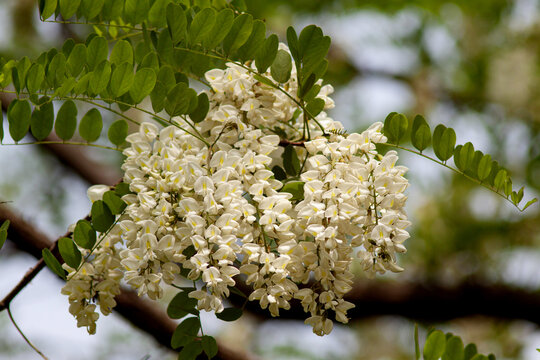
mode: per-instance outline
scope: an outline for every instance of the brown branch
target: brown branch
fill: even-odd
[[[305,141],[290,141],[286,139],[280,139],[279,146],[285,147],[289,145],[303,147],[305,147]]]
[[[171,348],[170,341],[177,324],[168,317],[166,313],[162,310],[154,303],[139,297],[131,290],[122,289],[121,294],[116,297],[117,305],[114,310],[121,315],[136,327],[144,331],[153,337],[157,342],[166,347]],[[17,247],[41,260],[41,250],[44,248],[50,248],[54,245],[46,236],[35,229],[32,225],[10,210],[4,204],[0,208],[0,222],[9,219],[11,223],[9,228],[8,237],[10,241],[14,242]],[[215,359],[232,360],[256,360],[255,356],[233,349],[229,346],[218,340],[218,355]]]
[[[355,307],[348,312],[349,316],[353,321],[371,317],[391,315],[400,316],[415,320],[429,322],[440,322],[470,316],[480,315],[503,319],[521,319],[540,325],[540,293],[528,290],[517,288],[503,284],[491,284],[477,280],[472,280],[453,286],[445,286],[431,283],[413,282],[406,283],[386,282],[373,280],[355,283],[352,290],[345,296],[346,300],[354,303]],[[280,319],[295,319],[302,320],[308,317],[299,303],[292,301],[290,310],[280,312]],[[245,309],[260,320],[272,318],[269,312],[260,309],[257,301],[248,303]],[[244,303],[244,299],[233,294],[229,299],[235,306],[240,306]],[[246,295],[252,291],[249,286],[238,284]]]

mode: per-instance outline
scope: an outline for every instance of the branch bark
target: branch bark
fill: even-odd
[[[348,312],[350,318],[354,321],[377,316],[394,315],[425,322],[441,322],[463,317],[479,315],[511,320],[520,319],[540,325],[540,293],[519,288],[512,287],[505,284],[490,284],[476,280],[461,283],[452,287],[430,283],[415,282],[405,283],[375,281],[355,282],[352,290],[345,296],[346,300],[354,303],[355,307]],[[280,312],[280,319],[293,319],[304,320],[307,316],[299,302],[292,302],[290,310]],[[258,302],[249,302],[244,309],[260,319],[271,319],[270,312],[260,310]],[[244,299],[237,295],[233,295],[229,298],[233,304],[240,306],[244,303]],[[240,290],[247,294],[252,290],[246,285],[236,284],[242,286]]]
[[[144,331],[154,338],[157,342],[166,347],[171,348],[170,341],[177,324],[168,317],[166,313],[153,303],[137,296],[135,292],[123,288],[121,294],[116,297],[117,305],[114,310],[121,315],[136,327]],[[40,232],[14,212],[8,209],[5,205],[0,205],[0,223],[7,219],[11,222],[8,233],[9,240],[15,243],[18,248],[32,255],[40,260],[42,248],[53,248],[54,244],[47,236]],[[218,340],[218,354],[216,359],[231,360],[257,360],[255,356],[246,353],[232,348],[221,341]],[[35,265],[38,267],[43,268],[43,265]],[[38,264],[42,263],[42,259],[37,263]],[[27,273],[23,279],[27,277]]]

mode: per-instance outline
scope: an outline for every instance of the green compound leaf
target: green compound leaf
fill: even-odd
[[[272,171],[276,180],[280,180],[281,181],[286,179],[287,177],[287,175],[283,168],[276,165],[272,169]]]
[[[291,25],[287,29],[286,35],[288,46],[292,56],[295,61],[297,68],[300,66],[301,62],[299,46],[297,33]]]
[[[148,0],[126,0],[124,7],[124,14],[126,19],[129,23],[133,25],[138,24],[143,22],[148,15],[149,8],[149,4]]]
[[[32,65],[28,72],[28,78],[27,76],[26,86],[29,92],[30,93],[34,93],[41,89],[41,85],[45,78],[45,72],[44,67],[40,64],[37,63]]]
[[[158,28],[163,27],[166,25],[167,6],[169,2],[168,0],[156,0],[150,9],[148,16],[148,20],[150,25]]]
[[[424,360],[438,360],[442,356],[445,351],[446,343],[446,338],[444,333],[438,330],[431,332],[427,339],[424,347],[423,354]]]
[[[489,360],[487,356],[481,354],[477,354],[473,356],[471,360]]]
[[[76,80],[72,77],[65,79],[60,87],[56,89],[56,90],[53,95],[53,97],[63,97],[73,90],[72,89],[76,86]]]
[[[10,223],[10,221],[6,219],[0,227],[0,249],[2,248],[4,244],[7,239],[7,231],[9,227]]]
[[[323,99],[319,98],[314,98],[306,105],[306,109],[311,117],[313,118],[320,114],[322,110],[323,110],[325,105],[325,101]]]
[[[115,97],[119,97],[129,91],[133,84],[134,78],[133,67],[131,63],[125,62],[120,65],[116,67],[112,74],[111,79],[110,86],[111,94]]]
[[[251,33],[253,24],[253,19],[252,15],[244,13],[238,16],[233,22],[231,29],[223,41],[223,48],[226,54],[232,54],[241,46],[247,41]]]
[[[290,78],[291,74],[292,66],[292,62],[291,57],[287,51],[283,50],[278,50],[276,57],[274,61],[271,66],[271,74],[274,80],[280,83],[285,83]]]
[[[54,14],[57,7],[57,0],[40,0],[39,3],[39,10],[41,15],[41,19],[44,20],[48,19],[48,18]]]
[[[80,265],[82,258],[81,254],[75,243],[74,243],[72,239],[65,237],[58,239],[58,246],[60,254],[66,264],[75,269]]]
[[[108,138],[110,142],[118,147],[124,144],[126,138],[128,134],[128,125],[126,121],[121,119],[114,122],[110,127],[108,131]]]
[[[457,168],[462,171],[465,171],[471,167],[474,159],[475,154],[474,145],[470,142],[468,142],[462,146],[457,146],[454,151],[454,162]]]
[[[534,199],[529,200],[523,208],[522,211],[523,211],[529,207],[530,206],[537,202],[539,200],[536,198],[532,198]]]
[[[428,147],[431,143],[431,133],[430,128],[424,117],[420,115],[416,115],[413,121],[411,136],[411,141],[414,147],[421,152]]]
[[[92,226],[91,223],[86,220],[79,220],[76,225],[73,236],[75,242],[81,247],[87,249],[92,249],[96,242],[96,232]]]
[[[121,197],[128,194],[129,194],[133,193],[130,191],[129,184],[122,182],[118,184],[117,184],[115,188],[115,191],[118,196]]]
[[[153,70],[155,72],[159,71],[159,60],[156,53],[154,52],[150,52],[145,55],[140,64],[138,67],[139,70],[143,68],[149,68]]]
[[[59,0],[60,9],[60,13],[65,20],[67,20],[71,18],[76,12],[80,4],[81,0]]]
[[[157,75],[157,82],[158,82],[164,85],[167,93],[176,85],[175,74],[174,70],[170,66],[166,65],[160,67],[160,69]]]
[[[103,127],[103,123],[101,113],[95,108],[91,108],[83,117],[79,125],[79,133],[81,137],[89,143],[94,142],[99,139]]]
[[[212,49],[218,46],[224,39],[232,28],[234,17],[234,12],[230,9],[227,8],[222,10],[216,15],[215,22],[212,28],[208,33],[203,39],[203,46],[208,49]]]
[[[491,173],[492,163],[491,157],[489,154],[485,154],[480,160],[478,165],[478,169],[477,176],[478,174],[478,179],[482,181],[486,179],[490,174]]]
[[[27,134],[30,127],[31,117],[31,112],[32,112],[30,103],[26,100],[18,100],[14,99],[11,103],[8,108],[7,114],[9,126],[9,132],[13,140],[16,142],[20,141]]]
[[[212,336],[208,336],[206,335],[202,337],[201,342],[202,348],[206,355],[210,358],[212,358],[217,355],[218,351],[218,348],[216,340]]]
[[[44,140],[51,132],[53,128],[54,120],[54,107],[52,102],[50,102],[48,97],[42,97],[39,101],[43,104],[35,107],[32,113],[30,121],[30,129],[33,136],[39,141]]]
[[[142,68],[136,72],[134,77],[133,82],[129,90],[130,95],[135,104],[139,103],[147,96],[152,92],[156,83],[156,74],[153,69],[147,68]]]
[[[264,73],[271,65],[274,61],[277,55],[279,42],[277,35],[273,34],[266,39],[260,48],[257,52],[255,56],[255,62],[257,69],[260,73]]]
[[[442,360],[464,360],[464,345],[460,337],[455,336],[451,336],[447,341],[445,352],[442,357]]]
[[[184,348],[179,352],[178,356],[178,360],[195,360],[199,354],[201,354],[203,351],[202,345],[200,341],[196,340],[191,342],[184,346]]]
[[[92,204],[91,213],[91,218],[93,228],[97,231],[103,233],[107,231],[111,226],[114,222],[115,218],[111,211],[105,203],[105,202],[101,200],[97,200]]]
[[[323,36],[322,29],[314,25],[309,25],[303,29],[299,36],[298,42],[299,46],[299,53],[302,63],[302,70],[301,72],[302,78],[306,78],[313,72],[314,72],[319,65],[324,59],[329,50],[331,39],[327,36]]]
[[[211,8],[205,8],[199,12],[195,15],[189,29],[189,37],[191,45],[195,45],[201,42],[211,31],[215,23],[216,19],[216,11]]]
[[[70,100],[66,100],[61,107],[58,112],[56,121],[55,126],[55,131],[58,137],[63,140],[66,141],[72,138],[75,132],[77,124],[77,108],[74,102]]]
[[[127,40],[122,40],[117,42],[114,46],[110,55],[110,61],[112,64],[119,65],[125,62],[133,64],[133,50],[132,46]]]
[[[188,291],[181,291],[172,299],[167,308],[167,313],[170,318],[174,319],[178,319],[182,318],[188,314],[198,315],[198,311],[196,310],[197,300],[188,296]]]
[[[76,44],[73,48],[67,60],[67,68],[70,73],[73,77],[77,77],[81,72],[86,64],[87,54],[87,50],[85,44]]]
[[[464,360],[471,360],[477,353],[477,348],[475,344],[474,343],[470,343],[465,347],[464,354]]]
[[[297,176],[300,170],[301,165],[296,151],[294,145],[287,145],[283,153],[283,163],[285,170],[289,175],[293,176]]]
[[[105,0],[82,0],[81,6],[79,10],[80,10],[81,14],[88,20],[92,20],[93,19],[101,13],[105,2]]]
[[[435,154],[440,160],[444,162],[450,158],[453,154],[456,141],[456,136],[455,131],[451,128],[446,128],[444,125],[440,124],[435,129],[433,136],[433,146]]]
[[[232,308],[226,308],[220,313],[216,313],[216,317],[221,320],[229,322],[235,321],[241,317],[243,313],[242,309],[238,308],[234,308],[230,307]]]
[[[405,115],[392,112],[386,118],[384,124],[383,132],[387,137],[389,143],[399,144],[399,141],[403,139],[408,128],[408,121]]]
[[[174,44],[178,44],[182,40],[185,38],[186,33],[187,21],[185,13],[181,6],[171,3],[167,7],[167,12],[166,17],[168,29],[171,38]]]
[[[286,192],[291,194],[294,196],[290,199],[293,200],[303,200],[304,196],[304,182],[298,181],[291,181],[287,183],[281,188],[280,192]]]
[[[103,196],[103,200],[112,213],[114,215],[118,215],[122,213],[126,207],[128,205],[114,192],[116,191],[106,191]]]
[[[92,70],[98,65],[107,59],[108,51],[108,44],[106,38],[99,36],[93,37],[88,45],[87,54],[87,62],[90,70]]]
[[[253,59],[255,55],[265,40],[266,34],[266,27],[265,23],[260,20],[255,20],[253,24],[252,31],[250,36],[246,42],[238,49],[238,56],[241,60],[243,62]]]
[[[90,80],[93,75],[93,73],[87,73],[81,77],[75,86],[73,90],[74,93],[78,95],[79,94],[83,94],[88,92]]]
[[[165,102],[164,106],[166,111],[171,117],[186,114],[197,105],[197,95],[195,91],[182,82],[180,82],[168,92]]]
[[[202,92],[202,93],[198,95],[197,107],[189,115],[191,119],[194,123],[198,123],[203,121],[205,118],[209,110],[209,101],[208,96],[206,93]]]
[[[172,336],[171,341],[171,345],[174,350],[178,348],[186,345],[192,342],[197,335],[199,331],[200,327],[200,320],[196,317],[189,317],[180,323],[175,330]]]
[[[90,89],[94,94],[98,94],[102,92],[106,89],[111,77],[111,65],[108,61],[104,60],[98,65],[92,74],[91,78],[89,83]]]
[[[62,267],[62,266],[59,262],[54,256],[49,249],[46,248],[42,250],[42,258],[43,258],[46,265],[57,275],[63,279],[66,280],[66,275],[65,271]]]

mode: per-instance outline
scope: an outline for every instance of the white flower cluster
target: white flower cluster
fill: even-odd
[[[70,273],[63,293],[70,295],[70,311],[77,317],[79,325],[94,330],[97,317],[93,300],[97,300],[104,315],[111,310],[121,277],[132,287],[154,299],[162,297],[162,283],[172,283],[182,268],[189,270],[188,279],[199,280],[202,285],[188,296],[198,299],[198,309],[223,311],[223,299],[229,296],[229,288],[235,286],[238,277],[254,288],[248,299],[256,300],[274,316],[279,316],[279,309],[289,309],[291,299],[298,299],[310,317],[306,320],[318,335],[328,334],[333,326],[330,316],[343,323],[348,321],[346,311],[354,306],[342,298],[351,288],[353,276],[349,269],[355,253],[359,255],[368,274],[402,271],[396,263],[396,254],[407,251],[402,244],[409,236],[405,229],[409,224],[403,208],[406,198],[403,193],[408,184],[403,175],[407,168],[396,166],[397,154],[391,151],[382,157],[375,151],[375,144],[387,141],[381,133],[382,123],[377,123],[361,134],[344,134],[342,125],[321,112],[309,125],[310,140],[302,140],[305,123],[294,98],[298,92],[294,70],[290,80],[281,86],[287,93],[258,82],[248,68],[228,63],[227,68],[211,70],[205,75],[209,85],[210,110],[205,120],[194,125],[188,117],[175,119],[176,125],[160,129],[152,123],[142,123],[139,132],[127,136],[130,147],[125,150],[124,179],[133,193],[122,197],[128,206],[104,241],[78,272],[66,266]],[[271,170],[274,166],[283,167],[283,146],[292,144],[302,164],[298,176],[278,181]],[[303,181],[303,199],[297,200],[291,193],[279,191],[290,180]],[[322,86],[319,96],[330,109],[334,104],[328,96],[332,91],[331,85]]]

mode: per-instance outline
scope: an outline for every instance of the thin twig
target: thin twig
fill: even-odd
[[[32,344],[19,327],[15,321],[13,317],[9,306],[8,305],[7,310],[8,314],[11,321],[19,333],[24,339],[30,347],[40,355],[43,359],[48,360],[48,359],[37,347]]]

